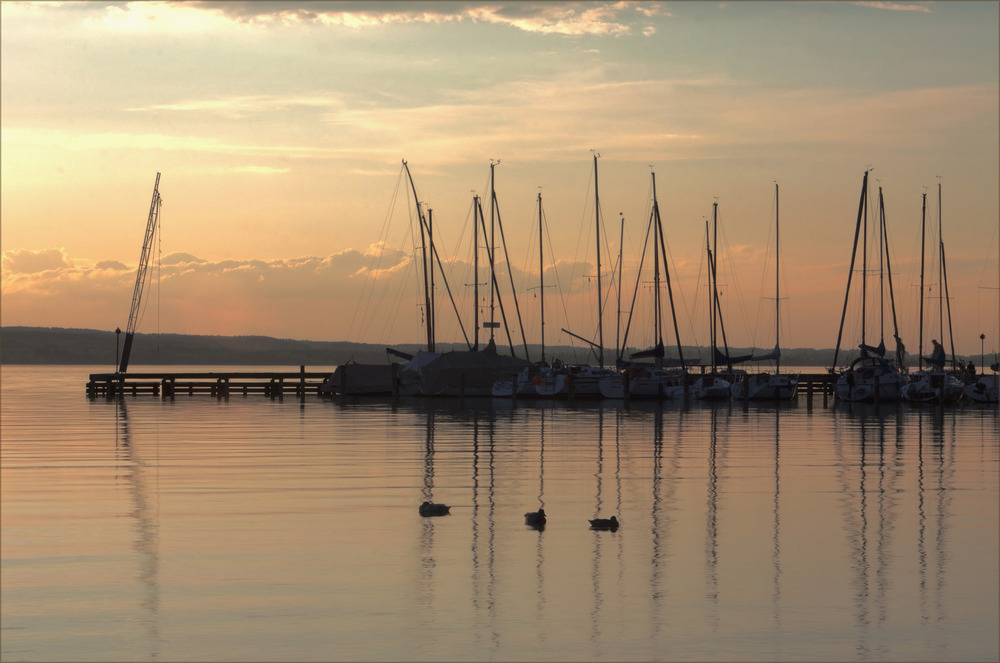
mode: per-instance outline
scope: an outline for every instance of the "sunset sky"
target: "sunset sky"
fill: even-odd
[[[433,210],[435,241],[466,329],[471,336],[472,195],[488,196],[492,159],[503,230],[528,342],[539,341],[537,197],[541,191],[545,218],[546,344],[571,344],[562,326],[590,339],[596,334],[593,155],[598,152],[604,286],[622,248],[623,309],[631,297],[649,212],[654,170],[683,344],[708,344],[705,274],[705,223],[718,201],[721,291],[730,345],[774,346],[773,299],[774,182],[780,184],[782,347],[826,347],[836,344],[864,171],[883,189],[898,321],[909,351],[917,351],[921,194],[928,193],[927,310],[925,342],[938,337],[936,237],[939,182],[955,346],[960,354],[998,350],[999,82],[998,2],[494,2],[4,2],[2,11],[2,325],[125,329],[156,172],[164,205],[140,332],[240,335],[380,343],[420,342],[423,338],[412,199],[400,175],[407,160],[421,201]],[[438,276],[438,341],[463,340]],[[644,304],[628,344],[649,344],[649,304]],[[604,325],[605,346],[615,346],[615,289],[610,291]],[[849,312],[844,346],[860,341]],[[648,295],[652,273],[643,275],[640,296]],[[876,248],[869,283],[878,283]]]

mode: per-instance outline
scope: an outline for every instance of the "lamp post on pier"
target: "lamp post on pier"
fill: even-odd
[[[115,368],[115,372],[118,372],[119,366],[119,343],[121,331],[120,327],[116,327],[115,334],[116,332],[116,353]]]
[[[985,360],[984,345],[985,333],[980,333],[981,347],[981,371],[984,376],[985,374]]]

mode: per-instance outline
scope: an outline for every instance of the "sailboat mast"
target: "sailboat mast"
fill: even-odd
[[[775,332],[776,348],[780,348],[780,280],[779,276],[780,262],[780,253],[779,192],[779,185],[775,181],[775,276],[775,321],[776,327]],[[780,352],[776,358],[776,372],[780,371]]]
[[[862,303],[861,326],[861,344],[865,346],[866,342],[867,293],[867,236],[868,202],[866,198],[865,203],[862,234]]]
[[[894,298],[894,290],[892,278],[892,274],[888,233],[885,216],[884,205],[881,188],[880,189],[880,214],[881,234],[883,239],[884,249],[885,271],[888,283],[888,289],[890,297],[890,308],[892,317],[893,335],[896,345],[897,364],[900,370],[904,369],[904,364],[905,360],[902,350],[902,342],[899,336],[899,330]]]
[[[430,240],[430,255],[432,259],[430,263],[430,276],[431,290],[430,299],[431,321],[436,320],[434,313],[434,297],[433,292],[434,274],[433,267],[435,260],[441,274],[443,282],[459,326],[467,345],[469,344],[467,333],[449,284],[442,267],[440,257],[433,242],[430,224],[428,222],[427,227]],[[424,219],[420,212],[419,200],[413,179],[405,159],[402,162],[409,181],[414,200],[416,204],[418,217],[423,225]],[[435,335],[431,333],[432,341]],[[430,346],[429,351],[434,350]]]
[[[622,262],[623,258],[622,247],[623,249],[624,221],[624,216],[620,211],[620,234],[618,264],[617,295],[616,318],[616,366],[623,358],[623,350],[621,340],[621,295],[623,266]]]
[[[597,160],[599,156],[596,152],[594,155],[594,179],[595,191],[594,198],[595,210],[596,242],[597,291],[598,307],[598,358],[600,367],[604,366],[603,318],[602,288],[601,277],[601,251],[600,234],[601,228]]]
[[[420,227],[420,233],[422,249],[422,259],[424,294],[424,303],[426,319],[426,336],[427,348],[429,352],[434,352],[433,325],[431,315],[429,275],[428,273],[429,253],[429,239],[425,236],[429,231],[425,228],[420,211],[420,203],[418,200],[416,204],[418,212],[418,224]]]
[[[862,215],[865,211],[866,207],[867,186],[868,178],[868,169],[864,174],[853,245],[843,308],[833,360],[831,366],[831,372],[836,369],[843,332],[849,298],[851,284],[854,272],[858,242],[860,232],[862,223]]]
[[[545,322],[544,309],[544,289],[543,234],[542,197],[539,191],[538,196],[539,239],[539,258],[540,280],[539,292],[540,300],[541,326],[541,362],[545,363],[545,345],[544,326]]]
[[[716,367],[715,355],[717,344],[717,334],[716,330],[717,320],[717,307],[719,306],[717,286],[717,201],[713,201],[713,223],[712,244],[711,261],[712,283],[712,317],[713,373]]]
[[[660,241],[660,246],[663,257],[664,265],[664,270],[668,299],[670,305],[672,320],[678,352],[678,357],[681,367],[684,368],[683,354],[672,290],[668,260],[668,255],[665,244],[662,222],[659,212],[658,201],[654,207],[654,215]]]
[[[885,268],[883,258],[887,255],[885,243],[885,225],[883,193],[881,185],[879,185],[879,310],[880,340],[884,340],[884,297],[885,289],[884,285],[885,273]]]
[[[918,360],[918,370],[922,370],[923,344],[924,304],[925,284],[925,238],[926,216],[926,199],[927,195],[925,191],[922,195],[921,241],[920,285],[919,319]]]
[[[941,239],[941,231],[942,227],[941,218],[942,205],[941,200],[941,184],[939,180],[938,185],[938,227],[939,249],[939,337],[943,343],[944,337],[943,329],[944,315],[943,309],[944,305],[944,286],[943,255],[943,243]]]
[[[709,224],[706,219],[706,248],[708,263],[707,269],[708,275],[708,288],[710,328],[710,351],[712,372],[715,373],[715,357],[714,312],[713,281],[713,263],[710,236]]]
[[[494,342],[495,316],[495,302],[494,297],[497,287],[495,269],[495,210],[497,204],[495,190],[495,166],[497,162],[491,161],[490,168],[491,210],[490,219],[491,223],[490,228],[489,253],[491,290],[490,288],[490,340]]]
[[[137,273],[123,348],[117,372],[124,375],[127,371],[135,332],[140,316],[140,304],[145,286],[147,271],[159,217],[162,200],[158,191],[158,186],[161,174],[157,171],[151,201]]]
[[[421,211],[420,202],[405,158],[402,162],[407,175],[414,198],[418,224],[420,228],[424,290],[426,325],[427,348],[429,352],[434,352],[434,336],[431,297],[431,284],[433,277],[433,241],[428,239],[430,232],[429,224],[427,224]],[[428,271],[430,271],[430,281],[429,278]],[[425,230],[428,235],[425,237]]]
[[[950,306],[950,298],[948,290],[946,262],[945,259],[945,251],[942,234],[941,211],[941,186],[939,181],[939,193],[938,197],[939,201],[939,213],[938,211],[939,223],[940,261],[941,267],[943,289],[942,293],[947,304],[947,314],[949,326],[949,343],[951,351],[953,369],[956,363]]]
[[[660,285],[659,248],[659,232],[658,223],[654,227],[654,310],[655,322],[654,326],[655,336],[655,343],[662,346],[662,317],[661,308]],[[654,219],[658,217],[655,174],[656,173],[652,173],[653,205],[654,215]]]
[[[474,239],[473,243],[474,249],[474,276],[473,280],[474,294],[474,344],[473,349],[478,351],[479,339],[479,288],[478,273],[479,269],[478,262],[478,252],[479,254],[478,239],[479,211],[481,209],[479,196],[477,194],[474,198]]]
[[[436,334],[435,300],[434,287],[434,280],[433,257],[434,253],[432,209],[428,208],[428,239],[430,247],[429,257],[430,267],[429,306],[428,323],[430,328],[429,335],[428,352],[435,352]]]

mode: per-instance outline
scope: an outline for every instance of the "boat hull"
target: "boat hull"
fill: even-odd
[[[695,382],[692,389],[695,396],[702,400],[720,400],[729,399],[731,394],[731,383],[727,380],[717,376],[704,376],[698,378]]]
[[[976,382],[964,386],[963,392],[966,397],[975,402],[996,404],[1000,403],[1000,388],[998,388],[998,375],[981,375]]]
[[[870,358],[863,358],[855,361],[850,368],[842,373],[838,378],[834,388],[835,395],[838,399],[849,402],[870,402],[899,401],[901,389],[904,383],[903,376],[886,363],[881,360]]]
[[[797,394],[798,375],[791,375],[760,373],[745,375],[743,379],[732,383],[731,391],[733,399],[746,400],[792,400]]]
[[[902,386],[900,393],[904,400],[917,403],[955,403],[963,397],[963,384],[951,374],[941,371],[923,371],[915,374],[910,382]]]

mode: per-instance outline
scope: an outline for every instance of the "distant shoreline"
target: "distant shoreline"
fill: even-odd
[[[130,362],[135,365],[242,365],[335,366],[352,361],[359,363],[387,364],[401,359],[387,355],[385,345],[334,341],[309,341],[256,336],[222,336],[136,333]],[[115,365],[116,335],[113,331],[65,328],[6,326],[0,328],[0,365]],[[833,359],[834,349],[793,348],[782,350],[782,367],[829,366]],[[557,358],[574,363],[593,363],[592,355],[587,348],[546,345],[546,356],[550,361]],[[708,350],[686,345],[682,350],[689,357],[708,357]],[[420,344],[404,344],[390,346],[397,350],[411,354],[424,347]],[[437,344],[440,351],[465,349],[464,344]],[[540,345],[528,345],[533,361],[541,357]],[[959,356],[964,364],[971,360],[979,367],[980,356]],[[606,363],[613,363],[614,349],[606,349]],[[857,349],[846,352],[842,349],[841,360],[856,355]],[[750,352],[745,348],[729,348],[732,354]],[[505,345],[498,350],[505,354],[510,351]],[[916,366],[916,357],[910,356],[911,366]],[[517,346],[517,353],[523,357],[523,347]],[[987,355],[987,364],[993,360]]]

